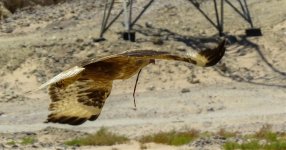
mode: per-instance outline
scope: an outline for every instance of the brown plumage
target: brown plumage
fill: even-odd
[[[48,117],[46,122],[50,122],[74,125],[78,125],[83,123],[88,120],[92,121],[97,119],[101,111],[105,101],[110,94],[113,80],[128,79],[138,72],[143,68],[157,59],[174,60],[188,62],[199,66],[206,67],[214,65],[223,57],[225,50],[225,41],[222,41],[216,49],[211,49],[198,53],[188,54],[184,56],[161,51],[147,50],[138,50],[128,51],[115,55],[108,56],[100,59],[92,59],[82,63],[82,64],[65,71],[56,76],[39,87],[39,90],[49,85],[49,94],[52,102],[49,107],[49,110],[53,112]]]

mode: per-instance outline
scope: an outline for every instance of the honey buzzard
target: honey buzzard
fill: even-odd
[[[48,122],[75,125],[79,125],[88,120],[93,121],[97,119],[107,98],[110,94],[112,87],[112,81],[117,80],[127,79],[138,73],[143,68],[157,59],[172,60],[187,62],[199,66],[206,67],[215,65],[223,56],[225,52],[225,40],[223,40],[216,48],[203,51],[198,53],[194,53],[183,56],[176,54],[172,54],[169,52],[149,50],[136,50],[128,51],[118,54],[105,57],[98,59],[92,59],[85,62],[80,65],[75,66],[67,70],[62,72],[39,87],[39,90],[49,85],[49,93],[51,101],[52,101],[49,107],[50,113],[46,122]],[[136,81],[137,84],[138,77]]]

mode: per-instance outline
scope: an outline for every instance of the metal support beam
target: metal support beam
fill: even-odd
[[[223,36],[224,28],[224,0],[221,0],[221,7],[220,14],[221,12],[220,21],[220,36]]]
[[[210,22],[212,26],[214,26],[218,31],[220,36],[224,36],[223,29],[224,19],[224,15],[223,17],[224,13],[224,0],[221,0],[220,7],[221,8],[219,12],[217,1],[218,0],[213,0],[215,13],[216,19],[216,23],[211,19],[210,18],[200,7],[200,5],[197,1],[193,0],[189,0],[202,15]]]
[[[143,8],[143,9],[139,14],[134,20],[131,24],[132,28],[136,23],[139,19],[140,19],[147,9],[151,6],[154,1],[155,0],[150,0],[149,3],[146,4]]]
[[[239,2],[240,11],[233,3],[228,0],[220,0],[220,10],[219,12],[218,5],[218,0],[213,0],[214,8],[215,13],[216,21],[213,21],[200,7],[200,3],[199,3],[195,0],[189,0],[190,3],[195,6],[195,7],[207,20],[207,21],[211,23],[211,25],[215,27],[218,31],[220,36],[224,36],[224,1],[238,14],[248,23],[250,24],[251,28],[246,30],[247,35],[252,36],[257,36],[262,35],[262,34],[259,28],[254,28],[249,9],[246,0],[237,0],[238,4]]]
[[[251,28],[253,28],[254,27],[252,21],[250,14],[250,12],[248,8],[248,4],[247,4],[246,0],[245,0],[242,2],[241,0],[237,0],[240,5],[241,9],[241,11],[232,4],[229,0],[225,0],[226,3],[232,8],[233,8],[234,11],[241,16],[244,20],[250,24]]]
[[[211,20],[205,12],[201,9],[199,4],[197,4],[199,3],[193,0],[189,0],[189,2],[191,2],[200,13],[210,22],[212,26],[213,26],[217,29],[218,29],[216,24]]]
[[[235,6],[233,3],[228,0],[220,0],[220,4],[218,0],[213,0],[215,15],[216,20],[215,21],[210,18],[205,11],[200,8],[200,3],[196,0],[189,0],[189,1],[206,19],[212,26],[216,28],[219,33],[220,36],[224,36],[224,2],[225,2],[238,14],[248,23],[250,24],[251,28],[246,30],[247,35],[253,35],[257,36],[261,34],[262,34],[259,28],[254,28],[249,9],[246,0],[237,0],[239,6]],[[115,0],[106,0],[103,17],[101,29],[100,34],[100,39],[103,39],[104,34],[120,16],[124,13],[124,24],[125,30],[124,39],[135,39],[135,33],[130,34],[132,31],[132,29],[136,22],[140,19],[147,9],[151,6],[154,1],[155,0],[151,0],[144,6],[142,11],[137,15],[133,21],[132,22],[133,13],[133,9],[132,11],[134,0],[124,0],[123,7],[115,17],[109,22],[109,20],[114,3]],[[132,37],[129,36],[131,35]]]
[[[105,5],[103,17],[101,29],[100,36],[101,39],[103,39],[103,35],[106,30],[106,28],[111,12],[112,9],[114,4],[114,0],[107,0]],[[108,6],[108,4],[109,5],[109,9]],[[108,8],[108,11],[107,9]]]
[[[132,22],[132,15],[133,10],[132,10],[134,2],[133,0],[124,0],[123,7],[115,17],[108,23],[109,17],[110,19],[111,10],[113,9],[114,1],[108,2],[109,0],[106,1],[104,12],[102,22],[100,34],[100,39],[103,39],[103,37],[104,33],[108,30],[117,19],[124,13],[125,18],[124,19],[124,23],[126,31],[131,31],[136,22],[141,18],[147,9],[151,6],[154,1],[155,0],[151,0],[144,6],[142,11],[138,14]],[[109,6],[108,8],[108,4]],[[102,40],[98,40],[100,41]]]
[[[244,3],[247,17],[251,26],[252,29],[254,27],[253,24],[251,17],[250,12],[248,8],[248,4],[247,4],[246,0],[244,0]]]
[[[130,18],[129,7],[128,2],[129,4],[130,0],[125,0],[123,1],[124,15],[124,26],[126,31],[129,31],[130,29]]]

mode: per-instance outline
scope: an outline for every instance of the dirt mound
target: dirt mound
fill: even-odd
[[[3,20],[1,19],[6,18],[16,11],[18,9],[24,8],[27,7],[32,7],[37,5],[44,6],[57,4],[57,3],[65,1],[66,0],[0,0],[0,20]]]
[[[25,7],[39,5],[43,6],[56,4],[65,0],[1,0],[0,2],[4,4],[4,5],[10,12],[14,13],[17,9]]]

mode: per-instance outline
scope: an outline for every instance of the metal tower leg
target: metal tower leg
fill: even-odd
[[[112,8],[113,10],[114,0],[107,0],[105,4],[104,12],[102,22],[101,29],[99,37],[100,38],[96,41],[101,41],[105,40],[103,36],[107,29],[107,25],[111,12]]]
[[[197,1],[193,0],[189,0],[202,15],[209,21],[212,25],[213,26],[218,30],[220,36],[224,36],[223,30],[224,16],[223,17],[224,13],[224,8],[223,10],[224,4],[224,0],[221,0],[221,8],[219,13],[218,7],[217,0],[213,0],[215,13],[216,17],[216,24],[212,19],[211,20],[208,16],[200,7],[199,3]]]
[[[126,40],[130,41],[135,42],[135,32],[133,31],[132,30],[131,22],[132,18],[132,12],[133,0],[124,0],[123,6],[124,10],[124,21],[125,31],[122,36],[124,40]]]
[[[245,1],[247,0],[237,0],[240,5],[241,9],[241,11],[234,6],[229,0],[225,0],[227,4],[233,8],[235,12],[236,12],[248,23],[249,23],[251,28],[245,30],[247,36],[262,36],[262,33],[260,28],[254,28],[254,27],[250,13],[247,2]]]

